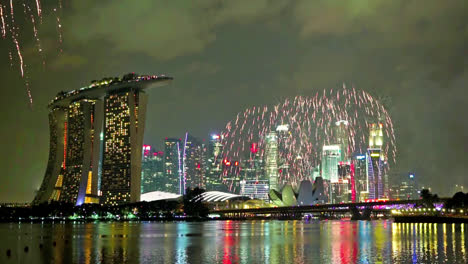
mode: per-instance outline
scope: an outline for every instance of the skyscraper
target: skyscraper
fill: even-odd
[[[222,135],[213,134],[215,135],[211,135],[210,140],[208,144],[207,150],[204,157],[206,166],[204,167],[205,171],[205,186],[207,191],[227,191],[227,187],[223,183],[221,175],[222,175],[223,165],[223,160],[222,151],[223,153]]]
[[[325,145],[324,147],[323,145],[322,158],[322,167],[321,165],[322,171],[322,176],[323,180],[326,180],[332,182],[338,182],[339,177],[338,174],[338,168],[339,162],[341,155],[341,153],[339,145]]]
[[[388,186],[388,184],[384,184],[384,178],[385,158],[382,150],[383,142],[383,124],[381,123],[378,124],[374,123],[370,125],[369,142],[369,147],[367,151],[367,155],[368,189],[369,193],[368,198],[371,199],[377,199],[386,198],[387,189],[386,191],[383,186]]]
[[[67,129],[67,145],[62,187],[62,193],[59,198],[60,201],[80,205],[84,203],[99,203],[97,196],[97,179],[99,160],[99,137],[102,127],[102,101],[98,100],[82,99],[69,104],[67,118],[68,122]]]
[[[196,188],[194,187],[205,188],[204,179],[204,172],[202,167],[203,159],[203,148],[201,143],[199,140],[187,133],[186,133],[184,142],[183,147],[183,173],[185,189],[188,188]]]
[[[60,92],[49,104],[49,122],[51,131],[49,161],[42,185],[33,202],[35,204],[56,200],[77,204],[100,202],[113,205],[128,202],[135,202],[139,200],[140,188],[141,151],[146,109],[146,97],[143,93],[143,89],[167,84],[173,78],[162,76],[140,76],[133,74],[129,74],[121,78],[105,78],[99,81],[94,81],[89,86],[68,92]]]
[[[367,168],[368,170],[367,161],[367,154],[359,154],[354,157],[352,163],[354,167],[355,188],[356,192],[356,201],[364,201],[369,198],[368,197],[368,175]]]
[[[348,128],[348,121],[344,120],[340,120],[335,123],[335,142],[340,148],[341,153],[340,157],[340,161],[343,162],[350,162],[349,151],[350,153],[349,149]]]
[[[276,131],[272,131],[266,136],[265,163],[265,169],[266,177],[269,181],[269,190],[279,190],[278,173],[278,139]]]
[[[184,190],[183,182],[182,167],[182,163],[180,151],[181,145],[181,140],[173,138],[166,138],[164,144],[165,149],[164,152],[164,170],[167,183],[166,184],[166,191],[172,193],[182,194]]]
[[[250,149],[249,158],[245,160],[241,161],[242,173],[242,179],[240,183],[240,194],[246,196],[250,197],[252,199],[258,199],[268,201],[269,185],[269,181],[266,174],[264,170],[264,163],[261,157],[259,152],[257,143],[252,143]]]
[[[166,177],[164,177],[164,163],[163,152],[154,150],[150,145],[144,145],[143,148],[142,171],[141,176],[141,194],[154,191],[166,191]]]

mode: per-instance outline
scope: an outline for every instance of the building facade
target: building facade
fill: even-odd
[[[181,145],[181,140],[174,138],[166,138],[164,144],[164,170],[166,181],[165,191],[170,193],[183,194],[184,189],[183,182],[182,167],[182,163],[180,151]]]

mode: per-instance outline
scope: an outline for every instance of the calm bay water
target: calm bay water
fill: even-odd
[[[401,224],[388,221],[323,221],[319,222],[289,221],[213,221],[209,222],[169,222],[165,223],[153,222],[83,223],[44,224],[16,223],[0,224],[0,263],[468,263],[467,250],[467,225],[459,224]],[[6,253],[8,249],[12,250],[9,258]],[[28,245],[28,252],[23,251]]]

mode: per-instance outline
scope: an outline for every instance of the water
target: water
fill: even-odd
[[[85,223],[42,224],[18,223],[0,224],[0,263],[467,263],[467,225],[459,224],[401,224],[388,221],[327,221],[315,222],[293,221],[214,221],[193,223],[179,222],[169,222],[165,223],[153,222]],[[11,248],[11,256],[7,257],[6,250]],[[24,251],[25,245],[29,247],[28,253]]]

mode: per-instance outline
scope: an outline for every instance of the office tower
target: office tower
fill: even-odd
[[[280,187],[278,183],[278,139],[277,134],[274,130],[266,136],[265,163],[265,171],[266,177],[269,181],[269,190],[279,190]]]
[[[61,195],[58,199],[63,202],[79,205],[85,203],[99,203],[97,195],[97,179],[99,160],[99,137],[102,127],[102,101],[98,100],[82,99],[69,104],[67,118],[67,145]]]
[[[204,180],[204,172],[202,167],[203,159],[203,149],[202,145],[200,141],[186,132],[183,147],[183,170],[184,186],[185,186],[184,190],[188,188],[192,188],[192,189],[196,187],[203,188],[205,187]]]
[[[368,197],[368,187],[367,156],[366,154],[359,154],[355,156],[354,157],[352,163],[354,167],[355,188],[356,192],[356,201],[361,202],[365,201]]]
[[[340,120],[335,123],[335,142],[340,148],[341,153],[340,160],[340,161],[345,162],[346,162],[350,161],[349,152],[349,143],[348,134],[349,136],[348,129],[348,121],[344,120]]]
[[[155,191],[166,191],[166,179],[164,176],[164,157],[162,151],[157,151],[149,145],[144,145],[143,148],[142,169],[141,178],[141,194]]]
[[[278,139],[278,176],[279,180],[278,185],[281,186],[287,183],[291,180],[291,173],[295,173],[290,171],[290,165],[287,161],[288,159],[288,155],[291,155],[289,151],[290,146],[286,146],[292,142],[288,139],[292,136],[291,135],[288,124],[283,124],[276,127],[276,131]],[[305,175],[294,175],[298,178],[303,178]]]
[[[215,134],[216,135],[211,135],[210,140],[208,144],[207,150],[205,153],[205,186],[207,191],[227,191],[227,187],[223,183],[222,179],[223,161],[224,159],[222,154],[223,150],[223,146],[222,142],[223,136]]]
[[[321,160],[322,166],[322,176],[323,180],[326,180],[332,182],[338,182],[339,177],[338,174],[338,170],[339,160],[341,156],[341,153],[339,145],[325,145],[324,147],[323,145],[322,158],[322,162]]]
[[[33,202],[35,204],[56,200],[76,204],[100,202],[111,205],[138,201],[140,192],[141,151],[146,109],[146,96],[143,89],[167,84],[173,78],[162,76],[139,76],[132,73],[119,78],[105,78],[99,81],[94,81],[88,86],[68,92],[60,92],[49,104],[49,122],[51,131],[49,161],[42,185]]]
[[[249,154],[249,158],[241,162],[242,170],[242,179],[240,182],[240,194],[246,196],[250,197],[252,199],[258,199],[268,201],[269,186],[269,182],[264,170],[264,164],[259,152],[257,143],[252,143],[250,149]]]
[[[374,123],[370,125],[369,142],[369,147],[367,151],[367,161],[368,183],[369,199],[380,199],[388,197],[388,183],[384,183],[386,174],[384,170],[385,168],[385,159],[384,154],[382,150],[383,142],[383,124],[381,123],[378,124]]]
[[[181,141],[180,139],[170,138],[166,138],[164,144],[164,170],[167,183],[166,184],[166,191],[172,193],[183,194],[184,189],[183,182],[182,167],[182,162],[180,153]]]

